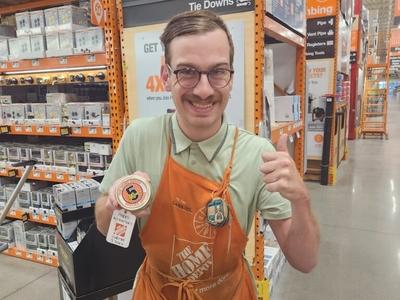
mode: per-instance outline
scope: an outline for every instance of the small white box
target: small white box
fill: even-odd
[[[45,39],[43,35],[39,34],[37,35],[32,35],[30,36],[31,42],[31,48],[32,54],[28,57],[31,58],[41,58],[45,57],[45,49],[46,51],[45,43]]]
[[[74,53],[78,54],[82,53],[86,53],[90,51],[90,47],[91,47],[89,34],[87,30],[88,29],[80,29],[82,30],[77,30],[75,33],[76,48],[74,49]]]
[[[88,156],[88,162],[89,168],[95,167],[96,168],[104,168],[104,162],[103,155],[102,155],[95,153],[89,153]]]
[[[39,10],[35,11],[31,11],[30,14],[30,18],[31,30],[32,34],[43,34],[44,32],[45,24],[44,15],[44,11],[42,10]]]
[[[46,105],[46,109],[47,123],[50,124],[57,125],[61,124],[62,120],[62,105],[60,104],[51,104],[47,103]]]
[[[0,104],[12,104],[12,99],[11,95],[0,95]]]
[[[275,121],[278,122],[295,122],[299,121],[300,117],[300,112],[298,107],[300,102],[299,101],[299,96],[295,95],[293,96],[285,96],[275,97],[274,106],[275,104]]]
[[[59,36],[60,46],[61,49],[71,49],[71,52],[75,45],[75,41],[74,32],[72,31],[65,31],[63,32],[59,32]]]
[[[66,106],[66,113],[68,120],[67,122],[69,126],[82,126],[83,121],[84,117],[84,105],[81,103],[67,103]]]
[[[100,184],[96,181],[93,179],[85,179],[80,182],[88,187],[89,187],[90,192],[90,196],[92,204],[93,205],[95,204],[98,198],[102,195],[99,189]]]
[[[9,53],[8,40],[6,39],[0,39],[0,61],[4,61],[8,60]]]
[[[44,161],[43,160],[43,149],[41,148],[31,148],[30,151],[31,153],[30,154],[31,158],[40,162]]]
[[[30,20],[30,16],[29,12],[23,12],[19,13],[16,13],[15,16],[16,20],[17,36],[20,36],[25,34],[29,34],[31,26]]]
[[[54,231],[52,231],[52,232],[48,234],[48,242],[49,248],[53,250],[57,250],[57,241],[56,236]]]
[[[67,163],[68,156],[67,155],[67,151],[64,151],[64,149],[60,149],[62,148],[53,150],[54,163],[60,165],[66,165]]]
[[[103,29],[100,27],[91,27],[87,29],[87,32],[90,43],[90,48],[91,52],[104,52],[105,50],[104,36]]]
[[[57,185],[53,185],[53,193],[55,200],[55,201],[59,208],[63,211],[71,211],[76,210],[76,198],[74,189],[73,189],[69,186],[65,184],[55,184]]]
[[[45,123],[46,115],[46,104],[44,103],[32,103],[31,106],[33,117],[34,120],[37,120],[37,123],[41,123],[43,124]]]
[[[46,96],[46,102],[50,104],[63,104],[77,100],[77,95],[72,93],[47,93]]]
[[[88,126],[101,126],[102,124],[102,119],[101,119],[104,108],[104,104],[102,103],[85,103],[84,110],[84,116],[83,125]]]
[[[47,9],[44,10],[45,20],[45,29],[46,33],[50,32],[54,32],[58,30],[58,23],[59,25],[58,18],[58,8],[56,7]]]
[[[77,152],[76,155],[76,161],[78,166],[88,166],[88,153],[86,152]]]
[[[88,23],[88,18],[86,9],[79,7],[71,5],[68,5],[64,6],[58,7],[58,25],[59,30],[76,29],[84,27],[87,27]]]
[[[46,53],[48,57],[49,56],[47,52],[51,51],[56,51],[60,49],[60,45],[59,36],[58,32],[49,32],[51,33],[46,33],[46,39],[47,51]]]
[[[102,116],[102,127],[105,128],[109,128],[111,125],[110,118],[110,114],[108,113],[103,113]]]
[[[81,208],[90,207],[92,204],[90,193],[90,188],[87,186],[78,182],[70,182],[72,183],[68,183],[68,184],[71,188],[75,190],[76,198],[76,205],[78,209]]]
[[[20,36],[22,37],[12,38],[8,40],[9,44],[10,58],[10,60],[25,59],[31,52],[30,36]]]

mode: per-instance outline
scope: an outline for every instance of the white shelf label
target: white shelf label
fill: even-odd
[[[31,133],[32,131],[32,127],[31,126],[27,126],[26,128],[25,126],[25,132],[27,132]]]
[[[102,130],[104,135],[110,135],[111,133],[111,132],[110,128],[103,128],[103,130]]]
[[[36,129],[37,133],[43,133],[44,131],[44,127],[42,126],[37,126]]]
[[[15,129],[16,132],[22,132],[22,127],[20,126],[16,126]]]
[[[16,256],[22,256],[22,253],[20,251],[16,251]]]
[[[81,134],[81,128],[79,127],[73,127],[72,130],[73,134]]]
[[[57,133],[57,127],[50,127],[49,129],[50,133]]]
[[[87,57],[87,62],[91,63],[96,62],[96,56],[93,54],[89,54]]]
[[[33,257],[33,256],[29,251],[28,253],[27,251],[26,256],[28,259],[32,259]]]
[[[32,176],[35,177],[40,177],[40,171],[33,171],[33,172]]]
[[[19,66],[19,62],[13,62],[12,64],[12,68],[18,68]]]
[[[47,179],[51,179],[52,177],[52,173],[45,173],[45,178]]]
[[[39,66],[39,60],[38,59],[34,59],[30,62],[33,64],[31,65],[35,67]]]
[[[97,128],[89,128],[88,131],[89,134],[93,134],[93,135],[97,134]]]
[[[2,69],[6,69],[7,67],[7,63],[5,62],[1,62],[0,65],[1,70]]]
[[[57,180],[64,180],[64,175],[62,174],[57,174],[56,176]]]
[[[64,65],[68,63],[68,61],[66,57],[60,57],[59,60],[59,64],[60,64]]]

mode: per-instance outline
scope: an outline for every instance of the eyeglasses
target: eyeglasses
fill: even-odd
[[[181,87],[190,89],[195,87],[199,83],[202,74],[207,75],[207,78],[210,85],[215,88],[222,88],[226,87],[229,83],[234,72],[235,71],[225,68],[215,68],[209,71],[200,71],[194,68],[186,67],[174,70],[168,65],[167,65],[171,73],[175,74],[178,82]]]

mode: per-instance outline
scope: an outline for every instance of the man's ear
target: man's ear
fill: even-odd
[[[168,68],[166,64],[162,64],[164,65],[161,65],[160,74],[160,76],[166,91],[171,91],[171,87],[170,76]]]

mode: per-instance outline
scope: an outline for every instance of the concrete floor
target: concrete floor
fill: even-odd
[[[336,300],[400,299],[400,101],[392,98],[389,102],[389,140],[373,139],[365,139],[349,142],[350,158],[339,167],[336,186],[325,187],[315,183],[308,184],[312,195],[312,205],[320,225],[321,235],[321,247],[319,264],[311,274],[301,274],[286,264],[279,279],[272,300],[319,300],[323,299]]]
[[[275,288],[272,300],[335,300],[400,299],[400,154],[400,102],[392,99],[389,108],[390,112],[389,123],[389,140],[369,139],[349,142],[350,160],[343,162],[338,170],[336,186],[327,187],[314,183],[308,183],[312,196],[312,204],[321,229],[321,243],[320,262],[312,274],[301,274],[286,264]],[[55,268],[10,257],[0,254],[0,300],[11,300],[28,299],[32,300],[59,299],[57,273]]]

